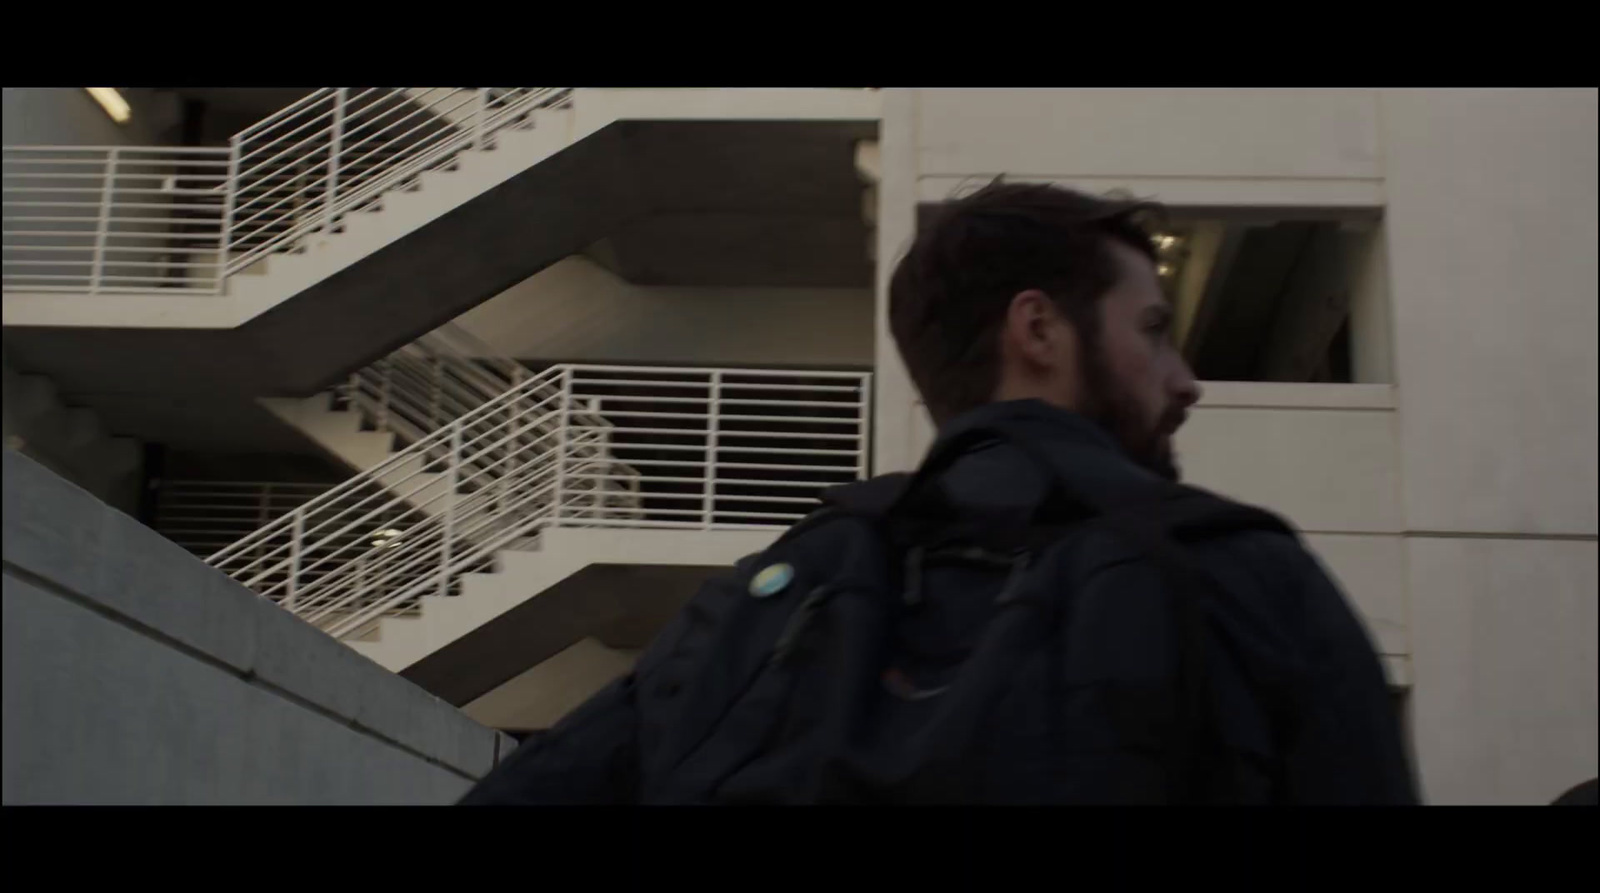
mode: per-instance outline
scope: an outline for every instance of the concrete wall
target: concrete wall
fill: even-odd
[[[1190,479],[1287,512],[1351,594],[1390,660],[1391,679],[1412,686],[1412,725],[1426,798],[1434,803],[1542,803],[1598,772],[1596,674],[1596,94],[1595,90],[891,90],[883,92],[877,307],[876,472],[911,467],[933,433],[886,330],[887,277],[914,234],[915,206],[999,173],[1093,190],[1128,189],[1203,216],[1208,209],[1383,214],[1358,288],[1353,350],[1360,380],[1396,382],[1385,408],[1364,385],[1216,385],[1178,441]]]
[[[119,89],[132,110],[132,116],[126,124],[116,124],[85,90],[79,87],[25,87],[0,90],[5,145],[105,146],[122,145],[157,145],[156,136],[175,123],[180,110],[175,97],[158,95],[138,88]]]
[[[1385,90],[1376,97],[1382,121],[1400,423],[1400,458],[1415,645],[1415,725],[1424,785],[1436,802],[1545,802],[1597,772],[1597,479],[1597,135],[1596,90]]]
[[[528,360],[699,365],[719,364],[870,367],[873,361],[872,330],[873,299],[870,289],[784,288],[703,288],[647,287],[632,285],[586,257],[574,256],[559,262],[461,316],[455,322],[505,355]]]
[[[5,450],[3,488],[3,802],[8,804],[440,804],[451,802],[511,750],[513,743],[248,591],[144,527],[11,450]]]

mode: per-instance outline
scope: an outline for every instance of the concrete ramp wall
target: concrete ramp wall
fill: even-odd
[[[453,801],[513,748],[514,743],[252,593],[152,531],[9,448],[3,468],[3,800],[4,804],[445,804]]]

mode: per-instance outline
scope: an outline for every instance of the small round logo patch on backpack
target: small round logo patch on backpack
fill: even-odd
[[[787,563],[776,563],[763,569],[752,577],[748,589],[750,595],[757,598],[764,598],[782,592],[794,579],[794,567]]]

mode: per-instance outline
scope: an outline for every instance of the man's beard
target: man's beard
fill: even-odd
[[[1090,401],[1083,414],[1104,428],[1135,463],[1169,481],[1179,481],[1180,473],[1171,444],[1171,436],[1183,422],[1185,413],[1181,406],[1168,406],[1153,426],[1145,421],[1137,403],[1128,392],[1117,385],[1096,344],[1091,344],[1089,350],[1082,352],[1080,370]]]

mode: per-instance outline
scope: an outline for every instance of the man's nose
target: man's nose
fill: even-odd
[[[1175,383],[1175,396],[1178,403],[1182,406],[1187,408],[1197,403],[1203,394],[1203,389],[1186,362],[1181,361]]]

